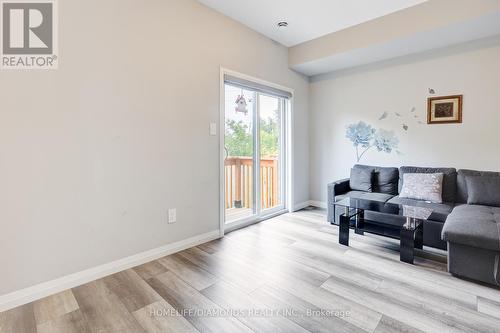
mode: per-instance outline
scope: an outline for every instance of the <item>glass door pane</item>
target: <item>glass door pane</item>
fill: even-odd
[[[256,97],[256,92],[225,84],[225,143],[224,143],[225,155],[224,171],[225,177],[225,219],[226,223],[230,223],[247,218],[251,217],[257,214],[257,209],[255,203],[254,165],[255,155],[255,129],[256,107],[255,103]]]
[[[283,176],[282,167],[283,117],[284,100],[278,97],[259,94],[258,98],[259,122],[260,134],[259,132],[260,162],[260,202],[262,210],[284,206],[282,195],[282,180]]]

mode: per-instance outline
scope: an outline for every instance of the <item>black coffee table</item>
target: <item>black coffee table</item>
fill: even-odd
[[[414,260],[414,248],[422,249],[423,245],[423,231],[424,221],[427,220],[433,211],[432,209],[413,206],[401,205],[361,199],[346,198],[334,203],[337,208],[344,208],[344,213],[340,216],[339,237],[339,244],[349,246],[349,230],[354,229],[356,234],[364,234],[365,232],[393,238],[400,239],[400,260],[407,263],[413,264]],[[369,220],[364,218],[365,210],[401,217],[401,223],[387,223]],[[390,220],[398,220],[397,218]]]

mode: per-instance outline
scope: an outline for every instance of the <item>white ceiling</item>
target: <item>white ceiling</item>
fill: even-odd
[[[422,3],[428,0],[197,0],[200,2],[226,15],[284,45],[290,47],[322,36],[340,30],[407,8]],[[279,29],[276,24],[280,21],[289,21],[289,26],[284,29]]]

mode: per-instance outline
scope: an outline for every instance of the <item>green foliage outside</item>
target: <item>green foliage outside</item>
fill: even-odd
[[[229,119],[226,121],[225,140],[225,144],[227,156],[244,156],[253,157],[252,128],[243,122]],[[280,133],[278,123],[272,118],[260,119],[260,131],[261,153],[261,157],[275,157],[278,155],[279,139]]]

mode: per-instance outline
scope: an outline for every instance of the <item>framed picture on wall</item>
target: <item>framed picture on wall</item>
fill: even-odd
[[[456,95],[452,96],[433,97],[428,99],[428,124],[458,123],[462,123],[462,103],[463,95]]]

